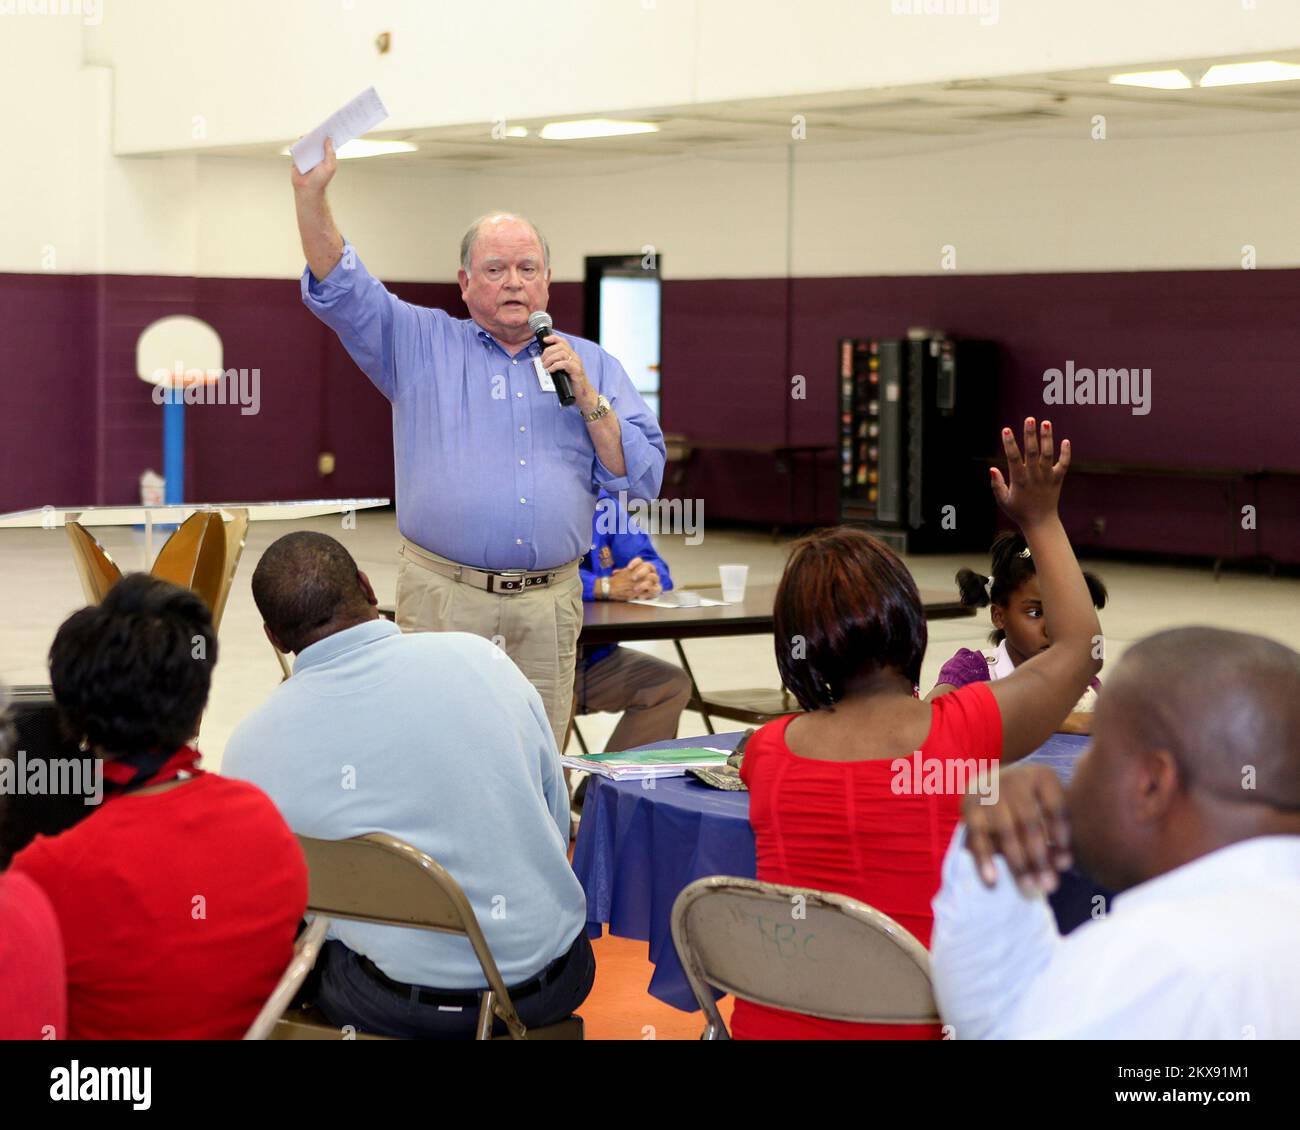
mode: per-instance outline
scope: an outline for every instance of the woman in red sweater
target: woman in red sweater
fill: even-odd
[[[750,790],[750,817],[757,845],[758,879],[850,895],[891,916],[928,947],[941,862],[958,820],[962,788],[957,763],[996,774],[997,764],[1025,757],[1052,734],[1100,668],[1100,629],[1092,599],[1058,516],[1059,491],[1071,457],[1068,440],[1055,460],[1051,425],[1027,419],[1023,456],[1009,427],[1002,434],[1010,472],[991,471],[992,489],[1003,511],[1021,527],[1036,561],[1044,605],[1051,609],[1052,647],[1032,657],[1001,681],[973,683],[927,704],[915,697],[927,638],[920,596],[904,564],[885,546],[858,529],[841,528],[809,536],[795,543],[777,594],[775,608],[776,656],[783,680],[807,713],[764,725],[748,743],[741,773]],[[816,1019],[737,1000],[731,1025],[735,1038],[940,1038],[939,1026],[868,1025]],[[986,776],[974,782],[983,792],[996,781]]]
[[[77,612],[60,627],[49,655],[53,690],[65,723],[81,740],[87,763],[97,768],[80,775],[85,785],[102,769],[102,797],[88,787],[85,819],[54,836],[41,835],[14,856],[10,870],[37,883],[51,904],[63,938],[67,978],[67,1029],[56,1034],[71,1039],[178,1038],[240,1038],[288,965],[307,894],[307,873],[300,847],[269,798],[253,785],[202,772],[192,740],[206,703],[218,645],[208,609],[199,596],[164,581],[136,573],[118,583],[101,604]]]

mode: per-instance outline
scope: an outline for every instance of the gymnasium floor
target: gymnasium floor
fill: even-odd
[[[1208,568],[1102,563],[1091,564],[1110,589],[1111,603],[1101,615],[1111,664],[1130,642],[1161,628],[1195,623],[1261,633],[1300,649],[1300,580],[1226,572],[1216,583]],[[281,675],[251,600],[250,580],[257,558],[270,542],[293,528],[313,528],[340,538],[370,578],[382,603],[393,601],[398,537],[392,512],[360,513],[355,530],[343,530],[339,519],[319,519],[298,524],[262,523],[253,525],[220,632],[221,651],[200,743],[206,768],[219,770],[226,739],[238,721],[276,687]],[[40,530],[0,530],[0,684],[48,683],[43,659],[60,621],[84,603],[64,532]],[[701,1027],[699,1017],[677,1012],[643,992],[650,976],[643,943],[605,937],[597,945],[599,968],[595,990],[582,1010],[590,1038],[695,1038]],[[787,550],[764,533],[706,532],[702,544],[687,548],[679,537],[656,540],[678,583],[716,584],[718,563],[747,560],[752,584],[778,580]],[[691,641],[686,647],[700,685],[710,691],[779,684],[769,641],[750,638]],[[973,619],[932,623],[922,686],[931,686],[939,668],[958,646],[980,647],[989,628],[986,613]],[[977,557],[918,557],[908,562],[921,587],[951,587],[957,567],[985,568],[988,562]],[[105,547],[124,571],[143,568],[143,535],[126,528],[97,530]],[[614,716],[591,716],[580,721],[590,749],[602,747],[615,722]],[[706,732],[698,715],[685,715],[679,733],[684,736]],[[675,660],[671,643],[637,645],[669,661]]]

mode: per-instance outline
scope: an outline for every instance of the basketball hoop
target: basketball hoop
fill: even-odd
[[[221,382],[225,376],[222,341],[214,328],[199,319],[184,314],[159,319],[142,332],[137,344],[137,377],[153,386],[153,401],[163,407],[163,456],[166,499],[167,503],[181,503],[184,497],[184,408],[186,404],[207,403],[207,388]]]

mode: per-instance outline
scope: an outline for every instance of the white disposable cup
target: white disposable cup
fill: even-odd
[[[719,565],[723,601],[729,604],[743,602],[749,566],[742,564]]]

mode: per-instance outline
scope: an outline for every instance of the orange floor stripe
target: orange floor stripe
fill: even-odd
[[[612,936],[607,932],[592,944],[596,960],[596,976],[593,990],[578,1011],[585,1021],[585,1038],[595,1040],[698,1039],[705,1025],[701,1012],[685,1013],[651,997],[647,990],[654,968],[648,960],[647,943]],[[726,997],[720,1004],[721,1015],[729,1024],[733,1003],[732,998]]]

